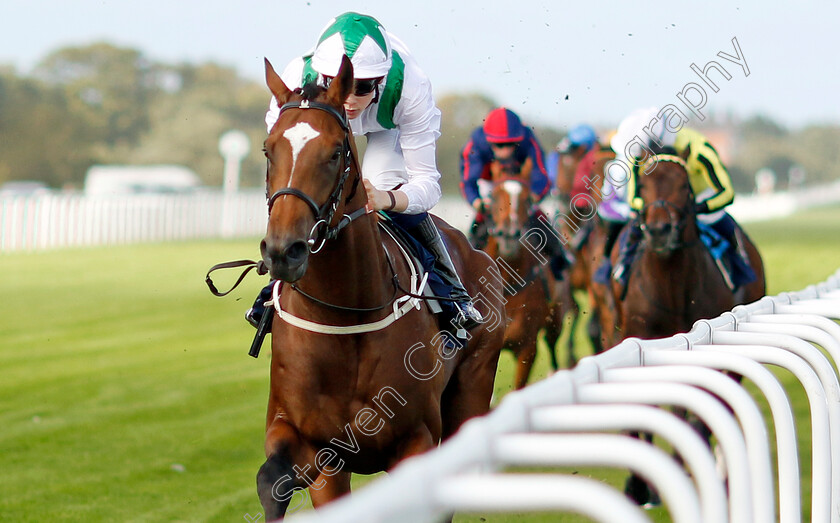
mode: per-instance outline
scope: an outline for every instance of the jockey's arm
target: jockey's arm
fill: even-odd
[[[474,207],[476,207],[476,200],[480,201],[480,192],[478,186],[478,181],[486,163],[474,146],[473,140],[470,140],[465,146],[461,153],[460,166],[461,175],[460,188],[465,200]]]
[[[629,160],[624,157],[617,158],[617,159],[624,162],[629,169],[630,175],[626,184],[626,199],[632,211],[640,212],[644,205],[643,200],[637,194],[637,187],[638,167],[637,162],[631,159]]]
[[[690,159],[690,175],[701,177],[702,186],[713,189],[714,193],[710,196],[698,201],[696,209],[698,213],[710,213],[721,209],[731,204],[734,198],[734,191],[731,180],[727,170],[723,165],[716,151],[709,145],[705,143]]]
[[[551,184],[546,174],[535,168],[531,173],[531,189],[535,202],[541,201],[548,194],[551,187]]]
[[[363,180],[364,187],[368,197],[368,204],[367,206],[370,211],[377,211],[381,210],[390,211],[401,213],[405,212],[409,204],[408,197],[403,191],[397,189],[388,191],[376,189],[368,179]]]
[[[403,184],[397,192],[402,192],[406,197],[406,206],[402,212],[409,214],[418,214],[429,210],[437,204],[441,197],[440,174],[436,166],[435,145],[433,141],[416,148],[407,148],[403,143],[403,154],[408,182]]]
[[[440,112],[435,106],[430,87],[426,82],[424,90],[411,100],[403,100],[406,106],[401,106],[398,120],[399,138],[399,146],[402,151],[407,181],[399,189],[408,199],[404,214],[417,214],[430,210],[441,198],[440,173],[437,168],[436,157],[436,142],[440,134]]]
[[[527,138],[530,144],[528,155],[528,159],[531,163],[531,171],[530,175],[531,187],[535,202],[541,201],[549,192],[551,188],[551,183],[547,174],[545,165],[543,152],[535,137],[532,135]]]

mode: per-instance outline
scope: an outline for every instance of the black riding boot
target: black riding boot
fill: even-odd
[[[632,220],[626,230],[623,242],[620,246],[618,257],[616,261],[616,265],[612,273],[613,279],[619,282],[626,289],[630,274],[629,269],[634,259],[643,235],[639,220]],[[620,236],[616,241],[621,240]]]
[[[250,324],[256,328],[258,327],[263,316],[266,310],[265,303],[273,298],[273,288],[276,280],[271,280],[268,285],[263,288],[259,294],[251,308],[246,312],[245,317]],[[270,325],[267,332],[270,332]]]
[[[602,260],[600,265],[593,276],[594,281],[604,285],[608,285],[610,281],[610,275],[612,271],[611,256],[612,250],[618,238],[621,231],[626,222],[605,221],[607,229],[607,234],[605,242]]]
[[[459,312],[454,322],[461,327],[468,330],[485,321],[482,314],[476,309],[459,276],[439,232],[430,215],[428,215],[415,227],[415,236],[435,256],[436,271],[452,289],[450,298],[454,299]]]

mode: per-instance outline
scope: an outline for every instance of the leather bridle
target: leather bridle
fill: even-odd
[[[318,205],[311,196],[296,188],[288,187],[280,189],[269,196],[267,191],[267,204],[269,216],[275,203],[279,197],[287,195],[295,197],[303,201],[311,210],[316,221],[309,233],[307,243],[310,253],[317,253],[328,240],[334,239],[342,229],[367,212],[365,206],[350,214],[345,214],[335,226],[331,226],[334,217],[346,182],[350,174],[352,165],[356,164],[357,175],[350,193],[345,200],[345,205],[352,199],[355,194],[361,178],[361,172],[352,153],[352,149],[350,145],[350,129],[345,113],[327,104],[304,99],[299,101],[286,103],[280,107],[279,114],[291,109],[307,110],[312,109],[323,111],[331,115],[338,122],[344,133],[344,139],[342,143],[341,154],[343,161],[343,167],[336,184],[326,202],[322,205]]]

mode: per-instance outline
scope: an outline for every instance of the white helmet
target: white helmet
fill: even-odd
[[[366,79],[386,76],[391,66],[391,48],[385,30],[374,17],[353,12],[349,12],[338,16],[329,22],[320,35],[313,55],[311,64],[314,70],[323,75],[333,77],[337,75],[343,55],[348,55],[353,65],[355,78]]]
[[[611,147],[619,157],[625,157],[625,149],[629,143],[638,137],[637,142],[648,146],[653,142],[651,135],[655,137],[662,146],[674,146],[676,135],[665,123],[666,118],[659,118],[656,106],[635,110],[620,123],[615,134],[610,141]],[[644,130],[647,126],[650,134]],[[651,121],[655,121],[654,125],[650,126]]]

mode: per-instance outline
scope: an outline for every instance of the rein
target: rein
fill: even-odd
[[[255,269],[258,275],[264,275],[269,272],[263,261],[243,260],[238,260],[216,264],[210,268],[205,277],[205,281],[211,293],[219,298],[227,295],[235,289],[243,280],[250,270]],[[221,269],[237,268],[238,267],[246,267],[231,288],[224,292],[219,291],[213,282],[210,276],[212,272]]]
[[[408,253],[387,228],[380,225],[395,241],[407,263],[411,272],[411,290],[404,295],[393,300],[384,306],[372,310],[384,309],[390,304],[392,308],[392,313],[377,321],[356,325],[342,326],[322,324],[294,316],[280,307],[280,281],[276,282],[273,288],[272,300],[266,304],[272,305],[278,316],[289,324],[307,331],[325,334],[335,334],[342,335],[366,333],[384,329],[402,317],[412,309],[420,310],[421,301],[431,299],[443,299],[432,296],[426,297],[423,293],[427,283],[428,273],[420,275],[417,270]],[[395,285],[400,288],[394,271]],[[357,311],[364,311],[364,309],[353,309]]]
[[[330,309],[346,312],[362,313],[379,311],[386,308],[396,301],[398,291],[402,290],[397,273],[395,269],[389,251],[383,247],[388,264],[392,274],[392,281],[394,289],[393,293],[387,302],[381,305],[367,308],[350,307],[332,304],[317,298],[303,291],[298,285],[294,283],[290,285],[291,288],[306,298],[313,302]]]
[[[358,218],[368,213],[367,207],[363,207],[349,214],[344,214],[336,226],[331,226],[343,189],[351,170],[355,166],[357,175],[350,193],[344,201],[345,205],[354,197],[361,178],[361,171],[350,145],[350,128],[344,113],[329,105],[305,99],[300,101],[287,103],[280,107],[279,114],[291,109],[307,110],[314,109],[323,111],[334,117],[345,134],[342,144],[343,169],[334,188],[326,202],[320,206],[308,195],[296,188],[282,188],[267,198],[269,216],[277,198],[286,195],[295,197],[305,202],[314,215],[316,222],[311,231],[307,243],[312,254],[321,250],[327,241],[336,238],[340,231]],[[411,287],[408,291],[402,287],[388,250],[384,249],[391,272],[394,291],[390,299],[382,305],[366,308],[349,307],[329,303],[307,293],[294,283],[290,285],[292,289],[307,299],[324,307],[344,312],[363,313],[375,312],[392,307],[394,312],[377,322],[351,326],[340,326],[324,325],[297,317],[283,310],[280,305],[280,282],[275,283],[272,299],[269,303],[283,320],[292,325],[309,331],[328,334],[353,334],[369,332],[385,328],[413,308],[419,309],[421,301],[429,299],[447,300],[448,298],[423,295],[428,275],[424,274],[420,278],[408,254],[399,242],[394,239],[411,269]],[[396,295],[401,291],[405,294],[400,297]],[[382,227],[390,234],[389,229]]]

